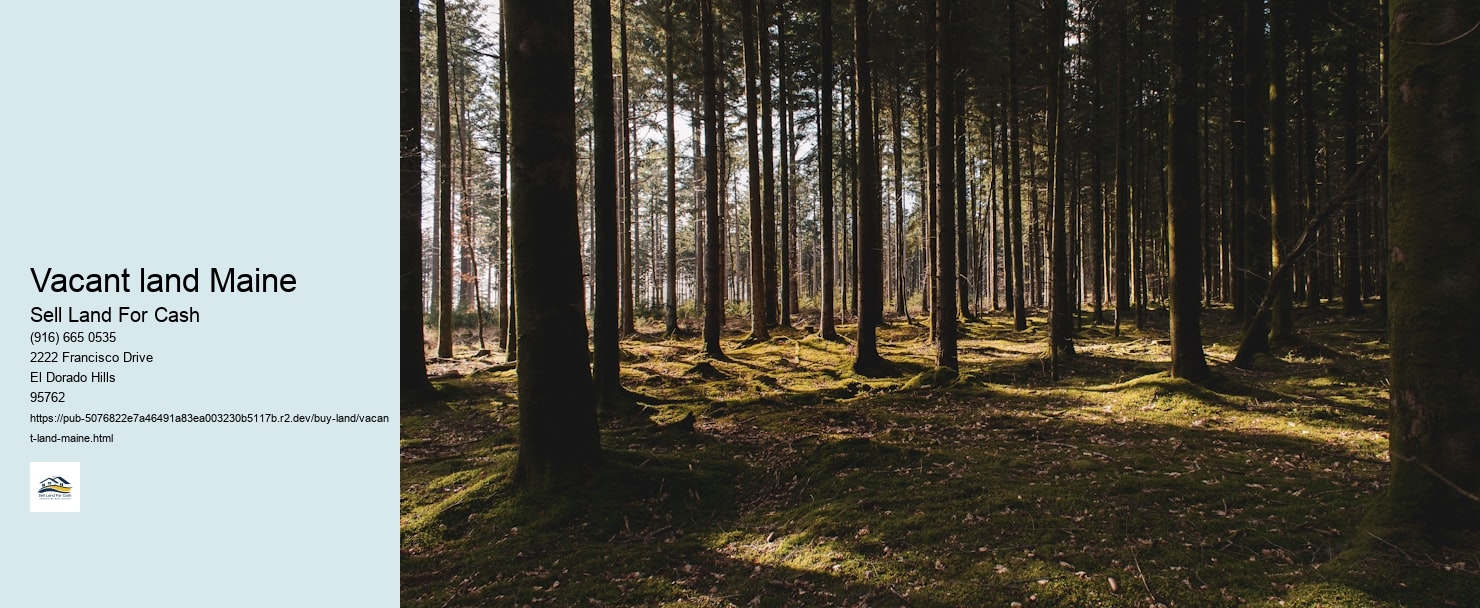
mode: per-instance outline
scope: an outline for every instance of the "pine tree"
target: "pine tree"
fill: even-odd
[[[576,143],[574,91],[574,17],[571,3],[542,0],[510,0],[504,5],[510,36],[508,65],[513,187],[514,264],[518,276],[517,309],[521,345],[518,363],[519,435],[518,480],[533,488],[555,488],[589,476],[600,455],[594,387],[589,366],[576,197]]]

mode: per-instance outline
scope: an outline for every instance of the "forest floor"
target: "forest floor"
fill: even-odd
[[[460,376],[439,382],[439,401],[402,415],[401,582],[402,606],[1226,606],[1480,606],[1480,550],[1403,548],[1357,528],[1366,507],[1386,485],[1387,346],[1381,324],[1322,309],[1297,311],[1302,344],[1245,372],[1229,367],[1239,333],[1226,309],[1205,314],[1208,357],[1220,376],[1212,390],[1167,377],[1166,318],[1153,316],[1145,331],[1086,326],[1060,382],[1049,382],[1042,317],[1031,318],[1028,332],[1012,332],[1010,318],[996,313],[962,325],[960,378],[935,384],[925,327],[900,321],[880,332],[883,354],[899,366],[898,376],[866,379],[850,372],[850,343],[825,342],[800,330],[778,330],[771,341],[741,347],[742,333],[726,334],[727,362],[704,359],[698,339],[660,340],[657,329],[622,343],[625,387],[669,402],[648,410],[652,420],[610,425],[602,431],[607,464],[572,500],[522,493],[510,483],[516,451],[515,371],[491,369],[488,358],[438,363],[433,373]]]

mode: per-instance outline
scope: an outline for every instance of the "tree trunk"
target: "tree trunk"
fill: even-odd
[[[506,3],[508,31],[517,37],[510,46],[508,62],[511,119],[516,126],[512,133],[514,244],[521,355],[518,361],[519,441],[517,480],[536,489],[569,484],[587,477],[601,456],[586,331],[577,208],[575,107],[574,102],[574,21],[570,3],[517,0]]]
[[[926,156],[922,222],[922,254],[924,258],[924,297],[922,304],[930,319],[930,337],[932,342],[937,341],[940,323],[936,316],[937,310],[935,302],[940,296],[936,285],[938,279],[937,233],[938,197],[938,128],[937,123],[938,65],[935,48],[938,44],[937,13],[928,2],[926,8],[926,34],[930,41],[926,48],[926,69],[922,113],[925,117],[921,139]]]
[[[1089,259],[1091,298],[1091,323],[1096,326],[1105,322],[1104,309],[1105,266],[1106,254],[1104,238],[1105,232],[1105,216],[1103,172],[1104,116],[1101,106],[1104,94],[1104,66],[1102,54],[1105,47],[1103,23],[1107,16],[1104,4],[1096,8],[1095,21],[1091,41],[1096,52],[1093,62],[1094,107],[1091,111],[1092,130],[1100,141],[1091,145],[1092,155],[1091,161],[1092,185],[1089,215]]]
[[[1364,312],[1360,271],[1360,227],[1358,205],[1349,205],[1344,210],[1340,260],[1342,283],[1342,295],[1343,313],[1347,315],[1357,315]],[[1352,171],[1357,161],[1359,75],[1359,54],[1356,42],[1349,42],[1346,62],[1341,105],[1344,127],[1344,161],[1348,174]],[[1393,15],[1400,14],[1394,9]]]
[[[775,175],[771,77],[772,73],[769,37],[769,26],[771,15],[765,0],[758,0],[757,5],[758,30],[756,43],[759,55],[760,111],[761,127],[761,163],[762,254],[764,287],[765,318],[767,326],[775,326],[778,321],[777,253]]]
[[[607,413],[614,411],[620,391],[619,374],[619,316],[618,219],[616,139],[611,33],[611,0],[592,0],[590,15],[593,108],[592,115],[594,151],[592,165],[594,187],[593,206],[593,260],[594,298],[592,316],[594,357],[593,372],[598,410]]]
[[[888,367],[877,350],[877,329],[882,322],[883,298],[882,250],[882,187],[873,116],[873,86],[869,50],[870,20],[868,0],[854,0],[856,97],[855,114],[858,136],[858,182],[856,247],[858,251],[859,293],[858,337],[853,369],[860,374],[867,375],[886,373]]]
[[[675,111],[674,38],[675,37],[673,0],[667,0],[665,7],[665,48],[664,53],[666,70],[665,91],[667,198],[665,304],[665,336],[675,336],[678,330],[677,317],[677,254],[676,250],[677,182]]]
[[[1388,115],[1390,120],[1388,233],[1391,247],[1388,290],[1392,357],[1390,443],[1393,481],[1380,509],[1379,524],[1409,527],[1434,538],[1452,530],[1480,527],[1480,382],[1475,381],[1474,362],[1480,359],[1480,318],[1473,313],[1480,302],[1480,243],[1474,232],[1480,210],[1480,154],[1476,148],[1480,133],[1480,38],[1465,29],[1480,20],[1480,6],[1459,0],[1390,0],[1391,52],[1389,68]]]
[[[1012,245],[1014,241],[1014,233],[1011,222],[1013,185],[1011,169],[1013,165],[1011,140],[1012,126],[1009,111],[1010,87],[1004,87],[1002,96],[1000,114],[1001,123],[1000,160],[998,171],[1001,173],[1000,216],[1002,239],[1001,247],[1003,259],[1003,308],[1009,312],[1013,311],[1015,289],[1014,282],[1016,257]]]
[[[1027,327],[1025,283],[1024,239],[1022,217],[1022,186],[1020,141],[1022,120],[1020,116],[1017,86],[1018,67],[1017,40],[1019,33],[1019,25],[1016,17],[1015,2],[1008,2],[1007,14],[1009,31],[1008,86],[1008,119],[1011,129],[1010,145],[1011,200],[1005,223],[1011,226],[1011,235],[1008,240],[1011,248],[1012,279],[1011,294],[1015,331],[1024,331]]]
[[[742,27],[746,107],[746,127],[748,156],[750,276],[751,326],[750,340],[760,341],[769,340],[766,309],[768,304],[765,269],[764,223],[761,144],[758,135],[758,120],[760,111],[758,82],[759,74],[757,50],[756,13],[758,9],[756,0],[747,0],[743,6]]]
[[[402,393],[412,397],[429,394],[432,390],[426,371],[423,314],[422,239],[421,225],[422,215],[421,89],[420,10],[417,0],[402,0],[400,4],[400,87],[399,244],[400,249],[399,354],[400,386]]]
[[[724,303],[722,292],[724,273],[721,264],[722,244],[720,240],[720,181],[719,162],[720,112],[717,80],[718,70],[715,45],[716,29],[713,0],[700,0],[704,90],[703,94],[705,143],[705,199],[706,206],[705,225],[705,309],[703,334],[706,354],[712,358],[723,359],[724,355],[719,341],[724,321]]]
[[[1170,309],[1170,334],[1173,377],[1199,381],[1210,375],[1205,359],[1200,337],[1201,277],[1201,206],[1198,168],[1197,131],[1198,106],[1196,77],[1198,60],[1197,39],[1197,0],[1174,0],[1172,7],[1172,44],[1170,133],[1168,226],[1170,241],[1171,288]]]
[[[955,253],[956,259],[956,279],[957,308],[959,316],[966,319],[973,318],[970,305],[971,283],[968,279],[967,267],[971,260],[972,225],[968,217],[968,172],[966,158],[967,141],[965,122],[965,86],[955,87],[955,95],[952,101],[955,118],[955,160],[954,165],[957,172],[955,182],[954,199],[957,233]]]
[[[623,147],[621,179],[620,244],[619,256],[621,288],[620,295],[620,334],[625,335],[635,334],[634,285],[636,278],[634,270],[634,183],[635,175],[633,157],[635,136],[633,132],[633,114],[630,95],[630,75],[628,55],[627,12],[628,0],[619,0],[619,34],[621,79],[620,132]]]
[[[779,257],[779,313],[778,322],[781,327],[791,328],[791,316],[795,311],[792,300],[795,296],[793,283],[794,259],[792,253],[793,241],[790,229],[794,201],[791,193],[792,181],[791,167],[792,133],[790,115],[787,43],[786,36],[786,25],[791,16],[785,11],[784,0],[778,0],[778,35],[777,39],[780,89],[777,96],[780,113],[780,131],[781,135],[779,168],[780,176],[780,213],[779,246],[776,253]]]
[[[702,317],[706,316],[707,271],[706,226],[707,222],[705,216],[707,209],[706,183],[711,178],[707,177],[705,159],[702,140],[708,135],[701,118],[705,115],[703,96],[703,92],[695,97],[694,109],[690,117],[690,126],[691,132],[694,199],[692,224],[694,228],[694,258],[695,262],[694,279],[694,316]]]
[[[1270,228],[1272,232],[1271,262],[1274,267],[1279,266],[1287,253],[1294,226],[1293,186],[1290,174],[1291,134],[1287,119],[1289,85],[1286,76],[1287,64],[1286,53],[1289,0],[1269,0],[1270,17],[1269,98],[1270,140]],[[1269,339],[1274,344],[1286,343],[1294,339],[1293,320],[1293,272],[1276,283],[1276,296],[1271,316]]]
[[[955,31],[951,0],[936,0],[936,40],[937,92],[935,96],[938,128],[936,161],[938,166],[936,196],[938,211],[936,219],[937,259],[938,271],[936,283],[935,318],[938,323],[935,358],[937,366],[955,369],[959,367],[957,355],[956,265],[955,246],[956,233],[954,204],[955,176],[954,133],[955,77],[953,57]]]
[[[1130,312],[1131,301],[1130,226],[1130,200],[1129,143],[1127,139],[1129,73],[1126,68],[1127,56],[1130,52],[1127,33],[1130,14],[1126,11],[1122,11],[1118,25],[1118,46],[1114,129],[1115,147],[1115,168],[1114,251],[1115,313],[1114,335],[1120,337],[1122,321]]]
[[[818,121],[819,140],[819,185],[821,192],[822,265],[821,307],[819,324],[821,337],[826,340],[838,340],[834,322],[834,267],[835,261],[834,238],[833,156],[832,123],[833,105],[832,2],[821,2],[821,50],[819,71],[820,87],[820,113]]]
[[[469,188],[470,142],[467,103],[463,97],[467,87],[464,74],[465,69],[457,69],[453,71],[457,94],[454,110],[456,124],[458,184],[457,189],[459,226],[457,226],[459,247],[457,262],[458,294],[455,308],[460,312],[469,312],[475,299],[476,281],[476,264],[474,250],[475,240],[473,198]]]
[[[506,65],[507,51],[507,28],[501,12],[499,42],[500,46],[499,69],[499,162],[500,190],[498,271],[499,275],[499,301],[498,305],[499,331],[499,346],[509,353],[512,347],[510,336],[511,326],[510,295],[512,274],[509,262],[509,189],[510,179],[508,168],[509,123],[508,118]]]
[[[903,200],[903,176],[902,127],[903,123],[902,108],[902,95],[900,88],[901,75],[896,72],[891,99],[891,120],[893,128],[892,149],[894,184],[895,231],[895,311],[897,315],[908,318],[907,300],[908,290],[905,278],[905,230]]]
[[[1062,81],[1063,75],[1064,35],[1067,17],[1067,0],[1055,0],[1049,19],[1051,68],[1048,91],[1048,150],[1050,166],[1049,179],[1051,211],[1050,240],[1051,271],[1050,282],[1050,338],[1051,372],[1054,378],[1058,377],[1057,365],[1060,359],[1070,357],[1074,354],[1072,303],[1070,299],[1067,218],[1065,183],[1067,155],[1064,151],[1062,137],[1063,121]]]
[[[1244,5],[1245,93],[1245,178],[1243,266],[1244,286],[1244,309],[1250,311],[1257,309],[1259,296],[1265,292],[1269,277],[1271,258],[1270,220],[1260,209],[1268,209],[1269,194],[1266,182],[1265,156],[1266,148],[1264,136],[1266,110],[1269,101],[1264,48],[1264,0],[1246,0]],[[1255,337],[1251,347],[1255,353],[1269,353],[1267,331],[1262,330],[1250,333]]]
[[[439,237],[438,260],[438,357],[449,358],[453,356],[453,251],[451,189],[451,153],[450,86],[446,14],[447,9],[445,0],[436,0],[437,59],[438,85],[437,94],[438,116],[437,190],[438,194],[437,229]]]
[[[1245,1],[1227,3],[1227,18],[1230,23],[1232,43],[1230,63],[1231,83],[1229,110],[1229,130],[1231,182],[1231,200],[1228,209],[1231,301],[1235,319],[1239,322],[1247,324],[1251,315],[1246,278],[1246,208],[1249,202],[1247,171],[1248,149],[1246,121],[1249,98],[1247,91],[1247,47]]]

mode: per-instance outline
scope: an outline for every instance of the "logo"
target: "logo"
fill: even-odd
[[[82,497],[82,482],[79,462],[30,462],[30,483],[29,487],[31,512],[80,512]]]
[[[58,476],[56,477],[50,477],[42,481],[38,494],[45,498],[47,494],[71,496],[71,484],[64,478]]]

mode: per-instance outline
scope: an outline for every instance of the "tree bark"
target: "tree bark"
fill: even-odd
[[[821,2],[820,22],[821,50],[819,69],[820,105],[818,124],[819,138],[819,182],[822,209],[821,214],[822,246],[820,336],[826,340],[837,340],[834,316],[834,267],[835,263],[834,224],[832,115],[833,109],[832,2]]]
[[[1264,0],[1246,0],[1244,5],[1245,95],[1245,185],[1243,245],[1244,309],[1251,311],[1257,309],[1259,296],[1266,290],[1271,266],[1271,239],[1270,220],[1260,209],[1269,209],[1265,154],[1267,149],[1264,135],[1266,112],[1269,104],[1264,45],[1265,37]],[[1250,346],[1256,353],[1269,353],[1267,331],[1250,332],[1254,339]]]
[[[935,358],[937,366],[955,369],[959,367],[957,355],[956,262],[955,242],[956,234],[954,201],[955,179],[954,131],[955,79],[954,57],[955,17],[951,0],[936,0],[936,47],[937,83],[936,104],[938,136],[936,200],[938,204],[936,221],[937,257],[938,274],[936,283],[935,318],[938,324]]]
[[[1364,312],[1361,283],[1360,262],[1361,233],[1358,206],[1350,205],[1344,209],[1340,260],[1342,284],[1342,297],[1343,313],[1347,315],[1358,315]],[[1349,41],[1346,62],[1341,104],[1344,126],[1344,160],[1348,173],[1355,167],[1358,134],[1359,60],[1358,45]]]
[[[954,202],[956,217],[956,275],[955,273],[958,316],[965,319],[973,319],[970,303],[972,284],[968,277],[968,267],[971,263],[972,225],[968,215],[969,191],[968,187],[969,177],[966,156],[968,146],[965,117],[966,113],[965,94],[965,86],[954,86],[953,113],[955,117],[954,140],[955,166],[957,174],[955,179]]]
[[[1286,71],[1287,22],[1289,10],[1289,0],[1269,0],[1270,20],[1270,45],[1269,64],[1270,68],[1269,105],[1270,133],[1269,143],[1270,161],[1270,229],[1272,233],[1271,260],[1272,266],[1278,267],[1285,257],[1294,227],[1293,186],[1290,173],[1291,147],[1291,134],[1287,119],[1289,87]],[[1294,338],[1293,309],[1293,272],[1276,283],[1276,294],[1270,322],[1269,339],[1274,344],[1290,342]]]
[[[1115,164],[1114,255],[1115,311],[1114,336],[1120,337],[1122,321],[1130,312],[1131,300],[1130,227],[1130,184],[1129,159],[1130,153],[1126,134],[1128,114],[1129,73],[1126,66],[1127,56],[1131,50],[1128,42],[1127,25],[1130,15],[1127,11],[1122,11],[1118,25],[1118,46],[1114,129],[1115,147]]]
[[[757,41],[759,64],[762,182],[761,187],[763,269],[766,322],[769,327],[778,323],[778,297],[775,161],[774,154],[771,77],[772,73],[769,34],[771,13],[765,0],[758,0],[757,5]]]
[[[449,358],[453,356],[453,251],[451,189],[451,151],[450,86],[446,14],[447,9],[445,0],[436,0],[437,55],[436,59],[438,76],[437,103],[438,109],[437,150],[437,229],[439,237],[438,260],[438,357]]]
[[[614,411],[619,393],[619,327],[618,293],[620,288],[618,260],[618,212],[616,142],[610,0],[592,0],[590,12],[593,105],[592,114],[594,152],[592,166],[594,189],[593,204],[593,260],[594,298],[592,316],[594,356],[593,370],[598,410],[607,413]]]
[[[791,315],[796,311],[792,301],[795,296],[793,278],[794,268],[793,241],[790,229],[793,205],[791,164],[793,137],[790,116],[788,65],[786,25],[790,18],[785,9],[784,0],[778,0],[778,36],[777,40],[779,71],[778,77],[780,88],[777,97],[780,113],[780,130],[781,134],[779,168],[780,209],[779,246],[776,253],[779,257],[779,313],[778,322],[781,327],[791,328]]]
[[[909,300],[909,284],[904,278],[904,118],[901,108],[904,104],[903,95],[900,91],[900,74],[894,73],[894,95],[889,96],[889,121],[894,129],[894,138],[890,139],[894,155],[894,313],[908,319],[910,314],[906,300]]]
[[[499,251],[498,255],[499,291],[498,316],[499,320],[499,345],[508,353],[512,347],[510,339],[511,324],[510,298],[512,270],[509,263],[509,189],[510,179],[508,168],[509,121],[508,117],[506,65],[507,51],[507,26],[501,11],[499,42],[500,47],[499,68],[499,173],[500,177],[499,226]]]
[[[1480,6],[1461,0],[1390,0],[1391,50],[1387,99],[1390,124],[1388,232],[1391,246],[1388,287],[1392,361],[1390,439],[1392,483],[1379,512],[1379,524],[1413,527],[1430,537],[1480,526],[1480,387],[1472,366],[1480,357],[1480,318],[1473,313],[1480,304],[1480,242],[1474,235],[1480,216],[1480,154],[1476,147],[1480,131],[1480,37],[1465,29],[1480,20]]]
[[[742,26],[746,109],[746,126],[748,157],[749,217],[751,328],[750,340],[760,341],[769,340],[766,311],[768,303],[765,268],[763,189],[760,144],[758,133],[758,121],[760,110],[758,80],[760,76],[759,72],[757,50],[756,13],[758,9],[757,0],[746,0],[743,7]]]
[[[1055,0],[1049,19],[1051,68],[1048,91],[1048,150],[1050,166],[1049,179],[1051,211],[1050,238],[1051,271],[1050,282],[1050,338],[1051,370],[1053,377],[1057,380],[1059,360],[1074,354],[1072,304],[1070,299],[1067,209],[1065,194],[1066,158],[1062,139],[1063,119],[1062,83],[1063,73],[1064,38],[1067,16],[1067,0]]]
[[[589,366],[577,209],[575,108],[574,103],[574,17],[571,3],[540,0],[513,0],[506,4],[508,31],[517,38],[509,46],[508,66],[512,133],[514,244],[521,356],[518,360],[519,440],[517,480],[531,488],[550,488],[578,481],[589,475],[600,456],[593,383]]]
[[[724,322],[724,302],[722,294],[724,272],[721,265],[722,245],[720,238],[720,183],[719,160],[720,114],[717,78],[718,69],[715,45],[716,29],[713,0],[700,0],[704,88],[703,97],[705,144],[705,283],[704,298],[705,309],[703,335],[706,354],[712,358],[724,359],[720,338]]]
[[[864,375],[885,373],[888,366],[877,351],[877,328],[882,323],[883,297],[882,252],[882,187],[873,116],[873,83],[869,55],[870,17],[868,0],[854,0],[855,67],[857,94],[855,113],[858,135],[858,166],[857,239],[859,283],[858,336],[853,370]]]
[[[1012,237],[1008,238],[1011,249],[1012,281],[1011,294],[1015,331],[1025,331],[1027,326],[1024,271],[1026,266],[1024,259],[1024,241],[1022,217],[1021,134],[1021,122],[1017,84],[1018,68],[1017,41],[1019,34],[1019,25],[1016,17],[1015,2],[1009,2],[1007,10],[1009,32],[1008,85],[1008,121],[1011,127],[1010,148],[1011,198],[1006,223],[1010,223]]]
[[[620,126],[623,149],[622,162],[620,236],[620,334],[625,335],[635,334],[634,285],[636,277],[634,271],[634,192],[633,183],[635,174],[632,155],[635,137],[632,127],[633,120],[630,93],[630,74],[628,56],[627,12],[628,0],[619,0],[619,30],[621,86]]]
[[[422,234],[421,228],[422,212],[421,90],[420,9],[417,0],[402,0],[400,4],[400,86],[399,245],[400,249],[399,312],[399,368],[400,388],[403,393],[413,397],[429,394],[432,390],[426,371],[423,313]]]
[[[664,54],[666,70],[665,89],[667,199],[665,302],[665,335],[674,336],[678,333],[677,314],[677,254],[676,250],[677,180],[675,119],[675,85],[674,38],[677,33],[674,26],[674,0],[667,0],[665,7],[665,45]]]
[[[1203,352],[1200,333],[1201,281],[1201,205],[1198,167],[1197,130],[1198,105],[1196,76],[1198,60],[1197,37],[1197,0],[1174,0],[1172,7],[1172,49],[1170,131],[1168,228],[1170,240],[1171,291],[1170,308],[1171,376],[1199,382],[1210,375]]]

